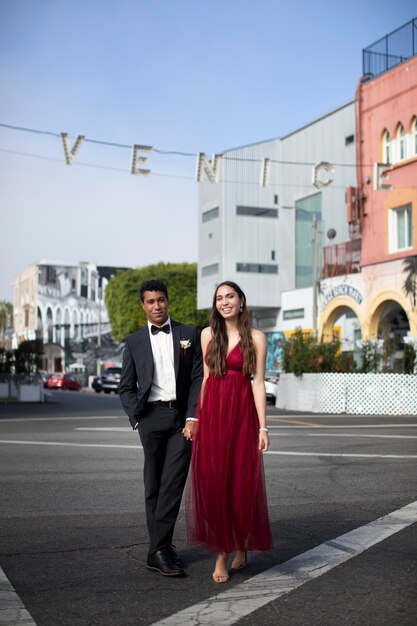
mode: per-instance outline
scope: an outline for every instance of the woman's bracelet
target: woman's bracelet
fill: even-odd
[[[260,433],[261,431],[266,432],[268,432],[268,428],[264,427],[260,427],[259,429]]]

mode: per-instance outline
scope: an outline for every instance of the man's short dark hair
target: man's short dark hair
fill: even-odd
[[[164,293],[168,300],[168,293],[167,288],[164,282],[160,280],[151,279],[143,282],[140,288],[140,299],[143,304],[144,300],[144,291],[158,291]]]

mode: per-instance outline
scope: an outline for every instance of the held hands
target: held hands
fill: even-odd
[[[268,433],[269,432],[265,429],[260,429],[259,434],[259,450],[265,453],[269,448],[270,443]]]
[[[195,423],[194,421],[188,420],[187,419],[185,426],[182,430],[183,435],[187,440],[192,441]]]

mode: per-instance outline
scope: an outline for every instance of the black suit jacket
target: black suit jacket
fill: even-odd
[[[123,359],[121,378],[119,388],[119,397],[134,429],[139,420],[149,396],[154,372],[154,365],[148,325],[126,338]],[[185,422],[186,417],[193,417],[203,376],[203,365],[199,334],[196,328],[176,322],[171,317],[171,324],[174,354],[174,362],[176,382],[176,393],[177,407],[181,423]],[[190,343],[189,347],[180,347],[182,341]]]

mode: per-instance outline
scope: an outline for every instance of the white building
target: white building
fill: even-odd
[[[111,329],[104,300],[106,287],[111,277],[119,268],[100,267],[88,262],[73,264],[43,260],[30,267],[15,278],[13,303],[14,313],[14,328],[13,343],[15,348],[22,340],[42,339],[44,346],[44,369],[50,371],[60,371],[66,369],[66,347],[70,340],[76,345],[87,339],[96,337],[99,343],[102,336],[111,332]]]
[[[321,267],[321,250],[328,232],[334,243],[347,241],[350,236],[346,212],[346,187],[356,186],[355,121],[354,101],[343,106],[283,137],[226,151],[220,156],[215,177],[206,177],[200,184],[199,215],[198,308],[211,307],[215,286],[223,280],[232,280],[238,283],[245,292],[257,326],[265,331],[292,330],[298,326],[310,330],[313,325],[313,253],[312,240],[314,215],[317,223],[317,278]],[[316,187],[312,182],[316,171]],[[321,168],[313,169],[320,162]]]

